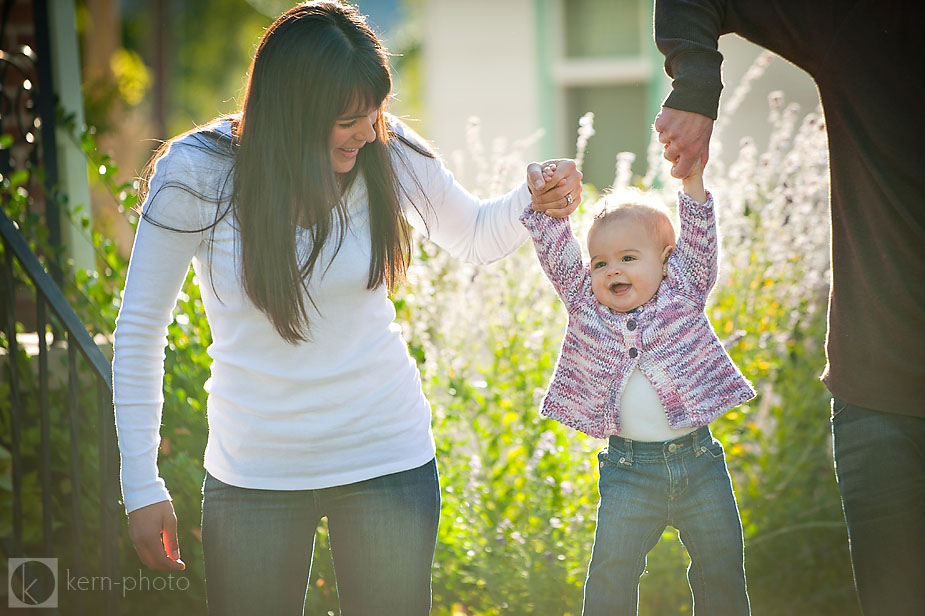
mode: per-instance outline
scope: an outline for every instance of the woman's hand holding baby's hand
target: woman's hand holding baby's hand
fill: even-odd
[[[581,183],[582,175],[574,161],[567,159],[558,159],[537,163],[530,163],[527,168],[527,183],[532,196],[532,206],[535,211],[544,212],[551,217],[562,218],[566,217],[576,209],[581,201],[582,184]]]

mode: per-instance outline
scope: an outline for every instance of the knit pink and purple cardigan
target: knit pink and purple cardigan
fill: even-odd
[[[712,194],[702,206],[682,192],[679,196],[680,232],[676,247],[668,259],[667,273],[653,299],[629,313],[617,313],[599,303],[592,293],[589,264],[583,264],[580,246],[572,232],[568,218],[556,219],[528,208],[520,217],[532,237],[540,263],[568,310],[568,322],[557,363],[541,407],[541,413],[593,437],[604,438],[620,432],[620,400],[628,378],[637,365],[653,386],[667,412],[668,424],[675,429],[704,426],[728,410],[753,398],[756,394],[722,346],[704,312],[706,300],[718,276],[718,241]]]

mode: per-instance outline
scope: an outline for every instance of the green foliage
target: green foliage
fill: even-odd
[[[597,498],[595,452],[604,444],[539,416],[538,404],[554,366],[566,315],[540,270],[530,245],[496,264],[478,268],[456,262],[418,237],[409,282],[394,295],[396,309],[432,407],[444,501],[433,574],[435,615],[578,614],[596,518]],[[845,535],[831,461],[826,392],[816,377],[822,366],[827,279],[827,181],[822,120],[811,114],[797,130],[793,110],[771,109],[776,138],[761,156],[747,145],[729,171],[712,162],[707,184],[717,197],[724,247],[721,276],[707,313],[736,362],[755,385],[760,397],[714,422],[714,432],[724,442],[745,529],[749,587],[755,616],[856,613]],[[160,470],[173,496],[189,590],[166,593],[126,593],[123,613],[201,612],[205,602],[199,526],[203,452],[206,436],[204,380],[208,377],[210,335],[195,278],[189,274],[169,330]],[[105,238],[94,235],[100,272],[77,272],[68,295],[86,323],[99,333],[111,335],[126,267]],[[691,601],[684,573],[688,558],[673,529],[650,554],[640,593],[640,614],[689,614]],[[335,583],[325,528],[319,529],[307,613],[338,613]],[[487,163],[478,155],[468,162],[477,192],[495,194],[518,181],[524,167],[516,143],[503,160]],[[72,520],[66,502],[66,423],[56,414],[54,474],[62,493],[55,501],[56,538],[66,543]],[[81,424],[84,495],[95,494],[95,418],[88,415]],[[91,529],[80,558],[88,569],[97,562],[98,519],[92,495],[86,500],[84,519]],[[114,177],[114,165],[95,151],[92,135],[85,132],[81,139],[91,164],[105,181]],[[661,186],[666,201],[673,201],[673,184],[655,158],[643,187]],[[121,561],[124,574],[133,574],[139,566],[121,522]],[[589,223],[596,196],[586,192],[586,203],[572,219],[580,238]],[[37,428],[31,423],[24,438],[30,449],[27,468],[36,469]],[[131,186],[109,186],[127,211],[134,203]],[[34,477],[28,477],[28,519],[38,519]],[[5,179],[4,194],[14,202],[26,177]],[[42,245],[41,229],[21,210],[21,224]],[[9,477],[0,473],[0,499],[9,498]],[[28,358],[21,354],[22,371],[31,374]],[[9,467],[0,448],[0,471]]]
[[[205,123],[218,114],[236,111],[244,85],[244,77],[260,37],[273,19],[259,12],[247,2],[220,0],[199,0],[195,2],[170,3],[164,10],[170,25],[157,33],[151,26],[151,8],[144,3],[125,13],[123,26],[127,33],[126,45],[144,54],[153,47],[151,42],[155,36],[162,37],[167,49],[165,72],[169,77],[169,86],[166,91],[167,129],[171,136],[189,130],[192,125]]]

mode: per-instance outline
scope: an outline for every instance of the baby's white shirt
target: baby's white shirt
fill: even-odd
[[[639,368],[635,367],[629,377],[621,397],[621,429],[618,436],[636,441],[653,442],[663,442],[678,438],[695,430],[695,428],[672,429],[668,422],[666,412],[655,389]]]

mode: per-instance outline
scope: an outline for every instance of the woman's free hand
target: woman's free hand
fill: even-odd
[[[577,208],[581,201],[582,184],[581,183],[582,175],[574,161],[567,159],[555,159],[540,163],[532,162],[527,167],[527,183],[532,196],[532,206],[535,211],[543,212],[552,217],[561,218],[567,217]]]
[[[177,519],[172,504],[168,499],[134,510],[128,514],[129,535],[134,545],[137,554],[146,567],[156,570],[182,570],[187,567],[180,557],[177,534]]]

